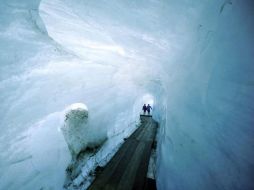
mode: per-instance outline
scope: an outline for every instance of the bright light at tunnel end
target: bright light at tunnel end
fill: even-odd
[[[143,103],[146,104],[150,104],[152,107],[154,104],[154,97],[150,94],[145,94],[142,99],[143,99]]]

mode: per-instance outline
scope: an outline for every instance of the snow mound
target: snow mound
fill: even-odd
[[[88,109],[86,105],[82,103],[75,103],[66,108],[65,115],[65,120],[64,124],[61,128],[63,134],[69,149],[73,158],[75,158],[81,151],[86,149],[87,148],[93,148],[101,144],[106,138],[106,136],[102,139],[96,138],[96,132],[94,131],[89,123],[88,114]]]

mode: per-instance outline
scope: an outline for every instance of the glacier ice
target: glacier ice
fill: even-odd
[[[71,161],[71,156],[60,127],[65,125],[66,107],[76,102],[85,102],[89,110],[89,129],[99,130],[102,137],[109,137],[100,150],[93,159],[105,163],[121,143],[123,138],[135,129],[143,102],[153,102],[153,117],[161,124],[158,136],[157,164],[156,175],[158,189],[194,190],[201,189],[249,190],[254,189],[252,177],[254,172],[253,138],[254,132],[254,107],[252,102],[254,97],[254,67],[253,63],[254,47],[254,4],[252,0],[204,0],[188,1],[184,0],[154,1],[125,1],[37,0],[1,0],[0,7],[0,128],[0,190],[62,189],[66,175],[65,170]],[[80,184],[89,168],[95,166],[92,160],[87,160],[87,167],[81,168],[82,172],[72,183]]]

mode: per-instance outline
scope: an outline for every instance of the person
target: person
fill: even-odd
[[[146,114],[147,108],[146,104],[144,104],[142,110],[143,108],[144,114]]]
[[[148,115],[150,115],[150,112],[152,108],[149,103],[146,108],[148,112]]]

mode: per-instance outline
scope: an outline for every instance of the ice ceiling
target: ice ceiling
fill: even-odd
[[[59,129],[63,124],[63,116],[65,108],[74,103],[81,102],[88,106],[91,126],[99,134],[93,133],[94,137],[131,127],[138,119],[142,104],[147,101],[154,104],[154,117],[161,123],[158,138],[157,169],[157,188],[162,190],[233,189],[249,190],[254,189],[253,177],[254,173],[254,103],[254,66],[253,62],[254,48],[254,4],[252,0],[143,0],[135,1],[115,0],[109,1],[79,0],[0,0],[0,128],[0,190],[61,189],[64,179],[65,169],[71,159],[64,139]]]

